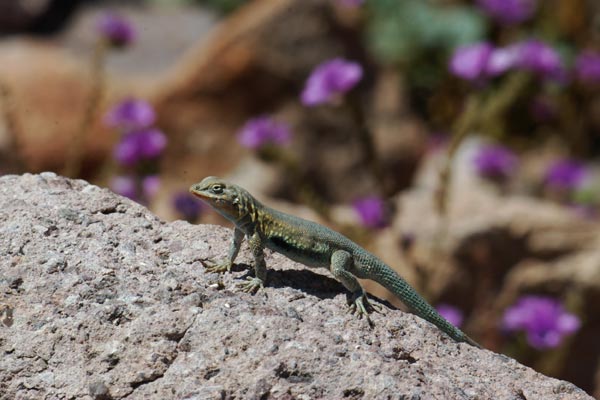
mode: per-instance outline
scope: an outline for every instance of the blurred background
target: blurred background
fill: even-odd
[[[273,207],[334,227],[373,252],[398,271],[450,320],[487,348],[508,355],[545,374],[571,381],[600,398],[600,171],[600,2],[593,0],[141,0],[134,1],[68,0],[0,0],[0,174],[51,171],[104,186],[146,206],[165,220],[227,224],[187,193],[188,186],[211,174],[237,182]],[[402,306],[377,284],[364,283],[371,293]]]

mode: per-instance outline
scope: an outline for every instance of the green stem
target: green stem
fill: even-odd
[[[75,178],[79,176],[81,172],[81,167],[85,152],[85,142],[93,125],[95,118],[103,97],[105,80],[104,71],[104,67],[107,48],[107,43],[103,40],[99,40],[95,47],[91,63],[92,81],[92,86],[91,91],[83,116],[79,130],[76,133],[68,150],[68,153],[63,175]]]
[[[439,175],[439,185],[435,195],[435,204],[436,210],[440,216],[445,217],[447,212],[447,205],[449,201],[449,187],[451,182],[452,164],[456,152],[460,145],[475,125],[479,116],[481,105],[479,97],[475,94],[471,94],[466,103],[464,110],[453,126],[453,131],[446,158]]]
[[[488,96],[487,100],[481,109],[480,123],[483,131],[488,133],[493,132],[495,127],[503,128],[503,117],[507,111],[515,102],[522,93],[531,80],[531,74],[523,72],[518,72],[508,76],[501,86],[496,90],[492,96]]]

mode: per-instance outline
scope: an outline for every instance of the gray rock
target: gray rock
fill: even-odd
[[[544,376],[504,356],[453,342],[430,324],[410,314],[391,309],[373,316],[376,327],[370,330],[366,323],[346,313],[345,290],[323,271],[311,271],[276,254],[267,254],[271,281],[263,294],[252,296],[235,290],[235,284],[245,277],[251,258],[245,246],[233,273],[223,276],[205,273],[201,261],[225,256],[231,231],[217,226],[193,226],[183,222],[165,223],[137,204],[80,180],[71,180],[46,173],[41,175],[3,176],[0,180],[0,301],[14,310],[13,326],[0,325],[0,399],[65,398],[98,399],[224,399],[400,398],[409,399],[592,399],[574,385]]]

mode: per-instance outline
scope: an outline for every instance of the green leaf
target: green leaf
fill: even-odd
[[[367,3],[370,14],[367,23],[367,39],[372,51],[379,60],[384,62],[401,63],[411,62],[425,52],[432,50],[440,50],[448,54],[457,46],[481,40],[485,32],[485,25],[483,16],[472,7],[464,6],[440,6],[424,0],[372,0]]]

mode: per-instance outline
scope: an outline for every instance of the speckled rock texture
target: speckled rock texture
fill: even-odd
[[[479,399],[592,399],[571,383],[548,378],[502,355],[455,343],[427,322],[392,308],[373,316],[375,328],[347,313],[345,290],[324,271],[309,270],[276,254],[267,254],[270,282],[263,295],[247,295],[234,288],[249,272],[250,256],[245,246],[231,275],[206,274],[201,261],[225,256],[231,231],[217,226],[193,226],[184,222],[165,223],[138,204],[85,182],[45,173],[39,175],[7,176],[0,178],[0,304],[5,308],[0,322],[0,399]]]

